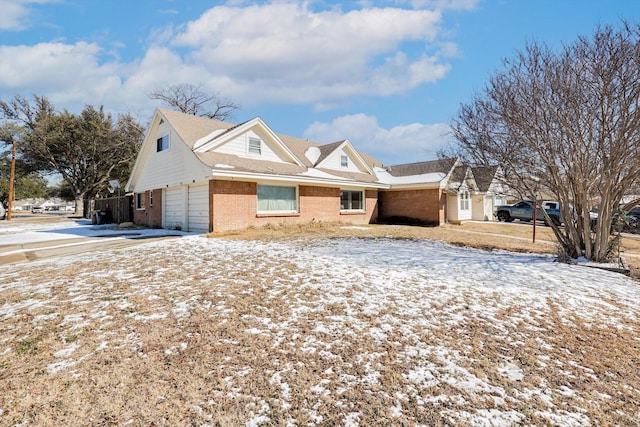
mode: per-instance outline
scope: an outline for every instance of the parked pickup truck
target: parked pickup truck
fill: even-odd
[[[507,222],[511,222],[516,219],[523,221],[531,221],[533,218],[533,201],[521,201],[513,205],[502,205],[494,207],[494,216],[500,221]],[[562,221],[558,202],[543,202],[542,205],[544,209],[555,224],[560,225]],[[536,213],[536,220],[546,221],[541,207],[538,207],[538,211]]]

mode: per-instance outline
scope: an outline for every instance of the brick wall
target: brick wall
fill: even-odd
[[[247,228],[255,218],[256,212],[256,203],[257,183],[235,181],[209,180],[210,198],[210,222],[214,232],[222,232]]]
[[[210,191],[210,222],[213,226],[213,231],[219,233],[247,228],[251,226],[260,227],[270,224],[274,225],[307,223],[313,221],[337,221],[356,224],[365,224],[376,221],[377,215],[377,190],[369,190],[365,192],[366,202],[366,212],[362,213],[346,214],[340,214],[340,190],[336,188],[308,186],[300,185],[298,189],[299,201],[299,214],[277,214],[271,215],[257,214],[257,184],[249,182],[212,180],[209,185]]]
[[[134,209],[133,211],[134,223],[154,228],[162,228],[162,189],[156,189],[152,192],[153,196],[152,205],[150,205],[149,192],[145,191],[142,195],[143,209],[137,209],[135,205],[136,201],[136,196],[134,193]]]
[[[446,199],[439,189],[422,189],[418,190],[382,191],[378,193],[379,203],[378,210],[378,216],[381,221],[394,217],[402,217],[410,219],[441,224],[445,222],[445,203]]]

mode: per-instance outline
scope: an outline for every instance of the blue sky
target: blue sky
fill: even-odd
[[[571,43],[580,35],[590,36],[599,24],[620,25],[622,18],[637,24],[640,20],[640,0],[478,0],[302,1],[105,0],[0,0],[0,98],[6,100],[17,94],[29,97],[34,94],[47,96],[57,108],[79,112],[85,104],[102,105],[111,113],[130,112],[142,123],[147,123],[158,104],[145,95],[154,88],[179,83],[202,84],[204,90],[233,100],[242,107],[230,121],[237,123],[259,116],[276,132],[326,143],[349,138],[355,147],[388,164],[430,160],[449,139],[448,125],[462,103],[481,90],[492,72],[501,69],[501,59],[511,57],[529,41],[543,42],[555,48]]]

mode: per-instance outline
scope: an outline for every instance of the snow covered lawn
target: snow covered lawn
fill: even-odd
[[[491,426],[532,425],[586,426],[640,424],[640,284],[623,276],[591,268],[555,263],[550,256],[475,250],[415,239],[362,238],[279,241],[247,241],[189,236],[100,253],[92,253],[5,267],[0,276],[0,425],[207,425],[212,426],[305,425],[454,425]]]

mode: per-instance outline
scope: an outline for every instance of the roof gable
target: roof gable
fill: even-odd
[[[336,156],[347,156],[347,164],[353,164],[358,172],[373,175],[375,174],[372,168],[352,145],[348,140],[344,140],[324,145],[318,147],[320,151],[320,155],[317,161],[315,162],[314,167],[340,171],[343,170],[341,166],[341,159]],[[349,168],[348,165],[345,169]]]
[[[190,150],[194,150],[197,141],[209,135],[223,133],[237,125],[218,120],[192,115],[171,110],[163,109],[157,109],[156,112],[160,114],[160,120],[167,121],[180,137]]]
[[[274,132],[258,117],[229,128],[225,130],[217,129],[195,141],[193,148],[194,153],[204,153],[218,150],[225,145],[243,135],[251,132],[262,136],[269,147],[282,161],[300,166],[306,166],[282,140],[278,135]]]
[[[451,191],[458,192],[464,189],[474,191],[478,191],[478,187],[471,169],[468,165],[464,164],[457,164],[452,171],[447,182],[446,189]]]
[[[483,192],[487,192],[495,179],[498,170],[498,166],[477,166],[475,167],[471,167],[471,169],[479,191]]]

